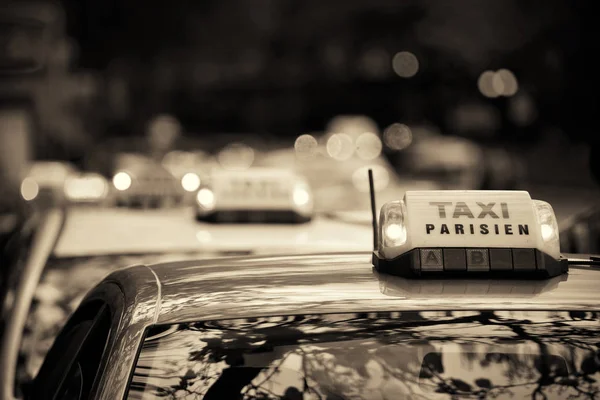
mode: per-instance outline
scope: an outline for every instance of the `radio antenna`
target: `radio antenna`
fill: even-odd
[[[372,217],[373,239],[373,250],[376,251],[378,243],[378,230],[377,217],[375,197],[374,181],[373,176],[373,172],[371,168],[368,171],[369,184],[370,196],[371,209]]]

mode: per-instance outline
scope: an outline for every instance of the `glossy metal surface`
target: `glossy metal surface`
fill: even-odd
[[[160,301],[160,286],[153,271],[143,265],[124,269],[111,274],[107,279],[90,293],[86,298],[93,298],[103,291],[103,286],[117,284],[123,293],[123,306],[121,316],[117,326],[113,325],[108,356],[104,356],[105,367],[93,398],[110,400],[123,398],[134,362],[146,328],[156,322]]]
[[[19,349],[28,311],[36,288],[45,265],[60,232],[64,216],[62,211],[55,209],[49,211],[42,220],[34,236],[34,241],[16,290],[14,303],[6,323],[6,329],[2,337],[2,344],[0,358],[0,399],[10,399],[14,397],[15,371]]]
[[[154,324],[173,323],[213,319],[290,314],[373,311],[494,310],[596,310],[600,302],[600,270],[587,267],[572,267],[569,274],[547,281],[449,280],[437,281],[409,280],[377,274],[370,263],[370,252],[295,256],[247,257],[166,263],[149,266],[134,266],[113,273],[87,297],[97,296],[104,286],[117,284],[124,294],[123,312],[117,328],[111,334],[111,344],[105,363],[106,367],[97,388],[94,399],[123,399],[145,329]]]
[[[112,356],[115,350],[121,350],[120,346],[123,329],[127,329],[127,326],[122,324],[126,316],[125,312],[128,306],[130,307],[136,299],[130,299],[130,304],[126,304],[124,292],[121,286],[113,282],[105,282],[89,293],[81,303],[84,308],[87,303],[99,300],[108,305],[111,315],[111,320],[110,333],[105,348],[105,355],[100,362],[99,370],[108,372],[114,369],[110,363],[114,360]],[[111,373],[99,374],[100,378],[96,381],[90,393],[90,398],[94,398],[106,390],[106,385],[114,389],[116,385],[111,382],[106,383],[105,379]],[[126,353],[122,351],[123,359],[129,358]],[[102,345],[98,342],[98,346]]]
[[[535,281],[525,282],[462,280],[409,280],[376,274],[370,262],[370,253],[345,253],[334,255],[317,255],[274,257],[257,257],[160,264],[152,267],[161,282],[162,299],[157,322],[166,323],[218,318],[242,317],[286,313],[375,311],[398,310],[464,310],[468,309],[587,310],[600,308],[600,269],[571,267],[570,273],[555,281]]]

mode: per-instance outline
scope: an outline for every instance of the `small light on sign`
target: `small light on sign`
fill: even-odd
[[[385,231],[386,237],[392,241],[397,241],[402,238],[406,234],[405,230],[402,225],[396,224],[391,224],[387,226]]]

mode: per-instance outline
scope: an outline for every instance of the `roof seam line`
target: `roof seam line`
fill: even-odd
[[[146,268],[150,270],[154,277],[156,281],[157,287],[157,301],[155,309],[155,313],[153,321],[153,323],[156,323],[160,314],[160,311],[162,303],[162,287],[161,282],[156,273],[153,269],[146,265],[144,265]]]

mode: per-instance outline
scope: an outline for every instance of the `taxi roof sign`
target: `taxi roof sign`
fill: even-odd
[[[293,171],[284,169],[253,167],[246,170],[236,170],[214,169],[206,178],[197,194],[197,219],[210,222],[307,222],[311,220],[314,206],[312,191],[305,178]]]
[[[552,207],[548,203],[532,199],[527,191],[457,190],[407,191],[403,200],[389,202],[382,206],[378,223],[376,222],[374,194],[372,189],[371,194],[375,248],[373,256],[374,265],[380,271],[404,276],[430,274],[446,276],[460,274],[489,276],[494,275],[514,278],[515,274],[548,277],[559,275],[567,271],[567,260],[560,256],[558,228]],[[368,176],[372,183],[372,172]]]
[[[528,192],[522,191],[423,191],[407,192],[404,198],[407,210],[408,244],[414,247],[514,247],[537,248],[541,239],[531,198]]]

